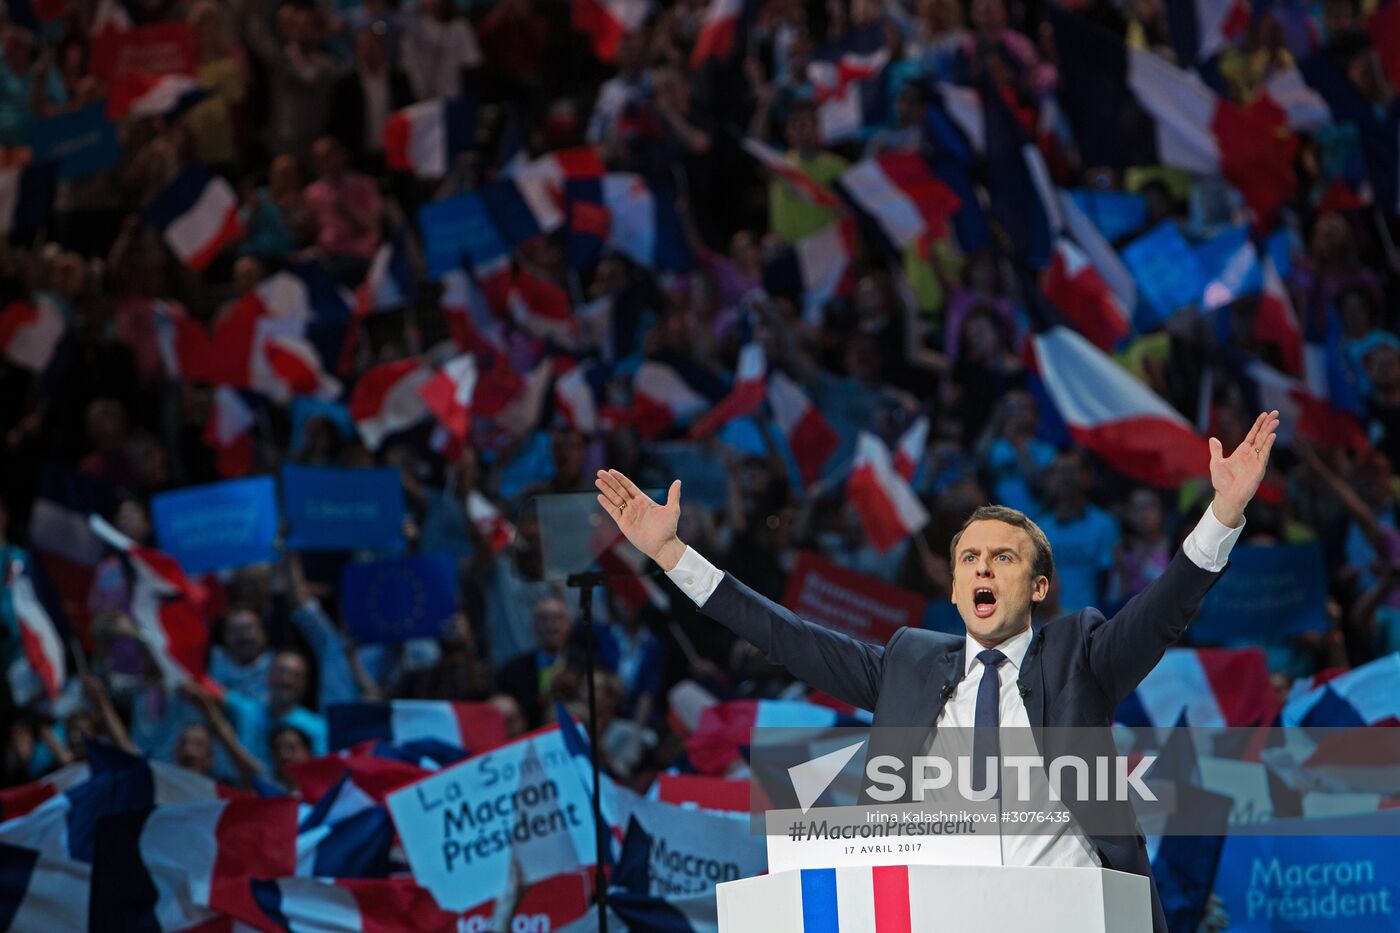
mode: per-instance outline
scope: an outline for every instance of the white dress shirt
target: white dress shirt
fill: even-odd
[[[1004,865],[1051,867],[1093,867],[1101,865],[1099,856],[1072,818],[1056,833],[1002,835],[1002,861]],[[1020,669],[1033,634],[1029,627],[996,646],[1008,659],[999,667],[999,724],[1004,727],[1029,729],[1031,723],[1017,684]],[[1243,525],[1232,529],[1218,520],[1209,506],[1181,548],[1189,559],[1201,569],[1217,573],[1225,567],[1230,552],[1242,532]],[[964,649],[964,675],[939,715],[936,725],[970,729],[975,723],[976,696],[986,667],[976,659],[984,647],[969,635]],[[698,605],[703,606],[723,578],[723,573],[689,546],[667,576]]]

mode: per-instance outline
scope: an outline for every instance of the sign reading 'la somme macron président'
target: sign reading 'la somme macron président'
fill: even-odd
[[[517,862],[526,884],[593,864],[595,848],[589,797],[557,729],[535,734],[470,759],[399,790],[386,800],[416,880],[429,890],[442,908],[455,911],[467,910],[502,893],[507,888],[512,858]]]

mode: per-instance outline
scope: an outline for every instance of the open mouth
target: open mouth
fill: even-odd
[[[989,587],[979,586],[973,591],[973,612],[979,618],[987,618],[995,612],[997,601],[995,593]]]

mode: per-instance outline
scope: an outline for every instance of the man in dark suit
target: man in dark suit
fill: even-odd
[[[1279,424],[1277,411],[1260,414],[1244,440],[1228,458],[1215,437],[1209,443],[1214,500],[1163,574],[1110,619],[1090,607],[1042,624],[1032,624],[1032,610],[1048,593],[1054,564],[1050,546],[1035,523],[1014,509],[989,505],[976,510],[952,541],[953,600],[968,631],[965,638],[919,629],[901,628],[885,646],[869,645],[801,619],[717,569],[676,537],[681,482],[671,484],[665,505],[657,505],[617,470],[597,473],[598,500],[632,544],[653,559],[710,616],[762,649],[769,659],[813,686],[874,714],[874,726],[917,727],[890,731],[897,736],[879,750],[907,761],[926,747],[919,730],[943,726],[1064,727],[1097,727],[1106,735],[1117,704],[1130,694],[1180,636],[1223,569],[1244,524],[1243,513],[1262,481]],[[1002,836],[1003,864],[1069,867],[1106,867],[1151,877],[1151,866],[1140,829],[1131,835],[1086,835],[1073,818],[1055,835]],[[1165,918],[1153,884],[1154,930],[1166,933]]]
[[[372,174],[384,172],[382,131],[390,114],[413,103],[412,89],[404,72],[391,66],[388,55],[386,31],[381,23],[361,27],[356,33],[355,67],[340,77],[332,88],[329,129],[351,156],[352,164],[357,170]]]

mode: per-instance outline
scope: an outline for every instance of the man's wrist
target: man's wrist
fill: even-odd
[[[1243,508],[1226,505],[1221,501],[1220,497],[1216,495],[1210,506],[1213,513],[1220,522],[1230,528],[1239,528],[1244,522]]]
[[[653,558],[663,571],[670,572],[674,569],[685,552],[687,546],[677,537],[673,537],[661,546]]]

